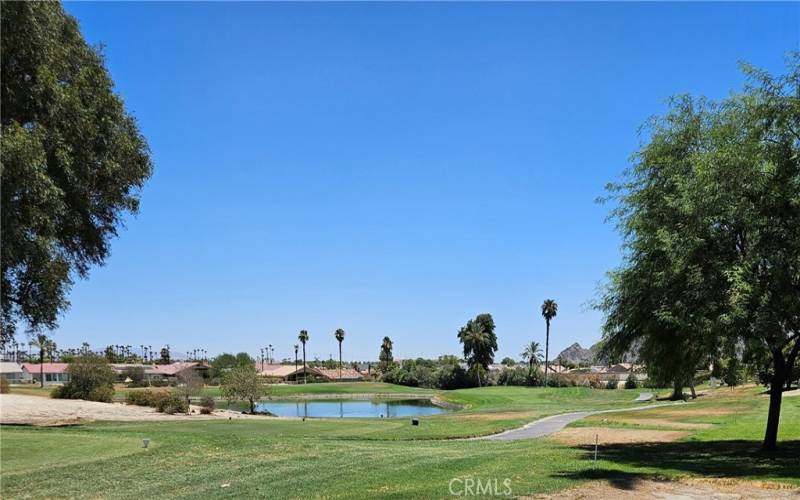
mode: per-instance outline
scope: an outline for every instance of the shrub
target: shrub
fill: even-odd
[[[168,414],[181,413],[188,413],[189,409],[189,404],[185,397],[179,394],[173,393],[167,393],[157,399],[156,404],[157,411]]]
[[[148,389],[138,391],[132,391],[127,394],[126,399],[127,404],[131,405],[144,406],[154,406],[154,393]]]
[[[567,387],[571,385],[568,378],[562,374],[556,373],[557,374],[552,374],[548,377],[547,384],[548,387]]]
[[[436,386],[441,389],[449,390],[469,387],[470,383],[467,379],[467,373],[462,367],[457,364],[446,364],[436,371]]]
[[[630,373],[627,378],[625,382],[625,389],[636,389],[638,386],[637,380],[634,374]]]
[[[598,374],[594,373],[588,373],[585,377],[586,385],[594,389],[598,389],[602,387],[602,382]]]
[[[203,412],[202,410],[208,410],[207,414],[214,410],[215,406],[215,401],[213,397],[209,396],[205,396],[201,399],[200,404],[201,408],[202,406],[201,413],[205,413]]]
[[[614,376],[614,377],[609,378],[606,383],[605,386],[606,389],[617,389],[618,387],[618,378]]]
[[[529,371],[527,367],[520,367],[506,368],[500,371],[497,376],[497,385],[525,386],[529,385]]]
[[[200,412],[200,414],[208,415],[212,413],[213,412],[213,408],[203,407],[201,407]]]
[[[8,381],[4,378],[0,378],[0,394],[6,394],[10,392],[10,385]]]
[[[67,372],[70,376],[70,381],[52,391],[51,397],[66,399],[81,399],[93,401],[111,402],[114,392],[113,384],[116,377],[114,372],[104,357],[89,354],[76,358],[74,362],[69,365]]]

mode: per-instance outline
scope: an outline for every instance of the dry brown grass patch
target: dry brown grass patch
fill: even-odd
[[[706,423],[699,423],[681,422],[667,419],[653,418],[604,418],[596,416],[597,417],[590,417],[587,421],[604,425],[613,424],[629,425],[643,427],[664,427],[672,429],[687,430],[694,430],[711,428],[714,424]]]
[[[577,427],[564,429],[554,434],[551,439],[560,443],[575,446],[594,445],[596,434],[600,445],[618,444],[668,442],[676,441],[686,436],[689,433],[682,431],[668,430],[620,429],[616,428],[594,427]]]

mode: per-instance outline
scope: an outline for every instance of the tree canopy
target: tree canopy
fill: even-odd
[[[239,365],[232,369],[223,376],[222,385],[222,395],[229,400],[239,400],[248,402],[249,408],[251,413],[255,413],[255,405],[258,400],[268,394],[269,388],[262,377],[258,375],[254,365]]]
[[[392,366],[394,364],[393,359],[393,344],[390,338],[387,336],[383,338],[380,350],[379,357],[379,370],[383,372],[387,372]]]
[[[458,337],[463,346],[464,357],[471,371],[474,372],[480,384],[481,372],[487,371],[489,366],[494,360],[494,354],[498,348],[497,339],[495,332],[495,325],[491,314],[479,314],[476,318],[468,321],[466,325],[459,330]]]
[[[75,277],[86,278],[92,265],[101,265],[109,255],[111,239],[116,236],[126,213],[137,213],[139,205],[139,192],[152,170],[148,147],[133,118],[125,109],[98,49],[85,43],[74,18],[66,14],[59,2],[2,2],[0,9],[2,40],[0,90],[2,135],[0,140],[2,149],[0,209],[2,213],[2,295],[2,339],[12,338],[19,324],[31,329],[55,328],[59,314],[68,307],[67,294]]]
[[[689,382],[697,366],[741,345],[751,355],[772,361],[766,381],[770,384],[770,406],[764,446],[772,449],[776,444],[782,389],[798,357],[800,332],[800,54],[790,56],[787,74],[777,77],[743,64],[748,83],[743,90],[718,103],[685,95],[671,99],[669,112],[648,122],[649,136],[633,161],[624,181],[610,186],[612,200],[617,203],[611,214],[623,236],[624,256],[623,265],[611,272],[598,306],[605,313],[604,348],[607,354],[619,356],[635,342],[641,342],[640,356],[652,376],[663,381],[671,378],[677,389]]]

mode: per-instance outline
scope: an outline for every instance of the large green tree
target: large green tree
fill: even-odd
[[[59,2],[1,2],[0,6],[1,52],[0,100],[2,193],[0,199],[2,230],[1,339],[12,338],[18,325],[36,330],[56,327],[58,315],[68,307],[67,293],[75,277],[85,278],[91,266],[102,264],[108,256],[110,241],[116,235],[126,213],[136,213],[139,206],[139,190],[152,172],[148,148],[132,116],[126,112],[98,49],[85,43],[74,18],[66,14]]]
[[[612,213],[624,237],[624,263],[612,273],[598,306],[605,312],[604,337],[607,352],[618,355],[636,341],[641,342],[640,355],[652,371],[664,378],[671,374],[676,388],[689,380],[698,364],[718,357],[720,352],[738,344],[771,360],[771,368],[765,378],[770,387],[770,404],[763,446],[768,449],[776,447],[782,392],[800,352],[800,105],[800,55],[790,57],[788,73],[778,78],[744,65],[749,82],[742,91],[718,103],[684,96],[672,100],[669,113],[649,123],[649,135],[622,183],[611,186],[617,205]]]
[[[493,363],[495,353],[498,348],[497,339],[495,332],[495,325],[491,314],[479,314],[476,318],[468,321],[466,325],[459,330],[458,335],[459,340],[463,345],[464,356],[470,369],[475,375],[479,385],[481,385],[481,373],[488,370],[489,365]]]

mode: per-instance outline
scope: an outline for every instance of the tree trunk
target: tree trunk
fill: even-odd
[[[305,343],[303,343],[303,361],[304,365],[303,374],[304,384],[308,383],[307,382],[306,367],[306,352]]]
[[[676,378],[673,383],[673,393],[670,397],[671,400],[675,400],[684,399],[683,393],[682,388],[683,390],[683,383]]]
[[[40,387],[43,388],[44,386],[43,368],[44,358],[44,348],[40,349]]]
[[[691,381],[690,384],[689,388],[690,386],[691,395],[692,399],[696,399],[697,395],[696,394],[695,388],[694,381]]]
[[[339,382],[341,382],[342,376],[342,344],[340,340],[339,342]]]
[[[547,387],[549,366],[549,337],[550,323],[549,319],[546,319],[546,341],[545,364],[545,371],[544,382],[545,380],[544,386]]]
[[[255,402],[253,398],[249,398],[250,408],[250,412],[251,414],[255,414]]]
[[[772,450],[776,448],[782,398],[782,392],[784,383],[786,376],[786,366],[783,354],[779,349],[773,352],[773,361],[774,373],[770,385],[770,400],[766,430],[762,448],[766,450]]]

